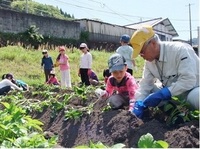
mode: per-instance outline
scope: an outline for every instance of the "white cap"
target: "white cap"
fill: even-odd
[[[88,47],[86,43],[81,43],[80,46],[80,48],[84,48],[88,49]]]
[[[48,52],[45,48],[42,52],[43,53],[47,53]]]

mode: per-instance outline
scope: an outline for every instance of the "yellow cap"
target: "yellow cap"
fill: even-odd
[[[147,25],[145,26],[141,26],[143,27],[134,32],[131,38],[130,43],[132,46],[134,50],[133,54],[133,58],[136,58],[139,54],[145,42],[147,41],[155,35],[154,31],[153,30],[152,26]]]

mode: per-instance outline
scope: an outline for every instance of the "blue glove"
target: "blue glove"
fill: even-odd
[[[170,100],[171,98],[171,94],[168,88],[166,87],[165,87],[160,90],[156,92],[149,95],[149,96],[145,98],[143,104],[147,107],[155,107],[163,100]]]
[[[145,107],[142,100],[137,100],[135,103],[132,113],[134,113],[137,117],[142,118],[144,109]]]

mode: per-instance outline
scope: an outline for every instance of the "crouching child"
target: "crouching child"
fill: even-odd
[[[101,98],[103,99],[107,99],[112,109],[117,109],[126,108],[123,106],[129,106],[129,111],[131,111],[132,113],[135,103],[135,93],[138,87],[138,86],[133,76],[128,73],[127,70],[127,66],[125,58],[121,55],[116,53],[110,57],[108,61],[109,70],[111,74],[111,75],[108,79],[106,85],[106,89],[104,90],[97,89],[95,92],[98,92]]]

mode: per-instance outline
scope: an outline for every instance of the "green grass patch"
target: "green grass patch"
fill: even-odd
[[[23,47],[19,46],[8,46],[6,47],[0,48],[0,61],[1,59],[0,68],[0,76],[1,76],[5,73],[12,73],[15,77],[15,78],[23,80],[29,84],[31,85],[36,84],[43,84],[45,79],[43,71],[40,66],[41,65],[42,53],[42,49],[40,50],[32,50],[24,49]],[[107,62],[109,58],[113,53],[102,51],[93,50],[91,49],[90,51],[93,57],[93,61],[92,68],[96,73],[101,82],[102,80],[103,82],[103,70],[108,67]],[[79,49],[75,48],[70,48],[66,50],[66,53],[69,57],[69,61],[71,69],[71,75],[72,83],[74,84],[78,84],[81,80],[79,76],[78,78],[78,73],[80,58],[80,56],[82,53]],[[142,75],[142,73],[144,61],[141,57],[137,57],[139,58],[136,58],[136,63],[138,70],[133,74],[135,78],[140,78]],[[49,49],[49,54],[52,58],[55,63],[56,58],[59,53],[57,48],[54,49],[50,50]],[[56,75],[60,81],[60,71],[58,67],[55,68],[56,74]]]

